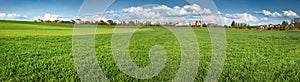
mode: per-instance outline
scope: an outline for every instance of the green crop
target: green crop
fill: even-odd
[[[80,81],[74,63],[72,49],[72,43],[73,25],[69,24],[39,23],[8,21],[0,21],[0,81]],[[252,30],[226,29],[227,43],[227,49],[226,53],[227,57],[223,71],[218,80],[221,81],[275,81],[300,82],[300,31],[260,31]],[[140,67],[147,67],[151,62],[149,56],[149,52],[153,45],[160,45],[167,51],[167,61],[164,69],[156,76],[150,79],[139,79],[131,77],[123,73],[115,64],[111,49],[111,43],[112,33],[115,27],[113,26],[98,26],[95,39],[96,41],[95,46],[98,62],[103,72],[110,81],[172,81],[176,75],[180,65],[180,46],[175,36],[165,28],[157,26],[144,26],[134,33],[129,44],[129,50],[132,61]],[[203,81],[207,73],[210,64],[211,52],[211,39],[207,28],[194,28],[200,48],[200,63],[196,79],[196,81]],[[125,27],[119,27],[125,31],[132,28],[132,27],[129,26]]]

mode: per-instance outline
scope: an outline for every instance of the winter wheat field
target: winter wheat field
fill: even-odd
[[[72,44],[73,24],[42,23],[23,22],[11,21],[0,21],[0,81],[80,81],[80,79],[75,68],[72,50]],[[226,29],[226,37],[227,47],[226,51],[227,59],[226,57],[224,68],[218,80],[221,81],[272,81],[300,82],[300,31],[261,31],[253,30],[231,29]],[[161,45],[166,51],[167,57],[165,66],[159,74],[149,79],[137,79],[127,75],[122,72],[115,63],[111,48],[111,43],[112,33],[115,27],[113,26],[98,26],[95,39],[96,41],[95,46],[96,56],[101,69],[107,78],[111,81],[171,81],[175,77],[180,65],[180,47],[176,38],[172,33],[165,28],[158,26],[144,26],[134,33],[129,43],[130,57],[135,64],[140,67],[145,67],[152,62],[147,54],[153,45]],[[193,28],[198,40],[200,59],[198,71],[195,80],[196,82],[203,81],[208,71],[211,59],[211,41],[208,29],[206,28]],[[119,27],[125,30],[133,28],[134,27],[126,26],[128,27]]]

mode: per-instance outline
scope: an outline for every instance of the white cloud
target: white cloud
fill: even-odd
[[[242,13],[244,14],[236,14],[239,20],[243,22],[256,22],[260,20],[256,17],[252,15],[247,13]]]
[[[203,8],[202,8],[198,5],[195,4],[191,5],[186,5],[182,7],[176,6],[172,8],[164,5],[160,5],[146,8],[142,7],[134,7],[123,9],[122,12],[127,13],[125,17],[142,18],[148,18],[152,19],[156,18],[173,17],[179,17],[189,15],[196,15],[205,14],[209,14],[213,13],[209,10],[211,9]]]
[[[44,15],[44,20],[52,20],[50,21],[58,20],[59,16],[54,14],[52,14],[48,13]]]
[[[99,13],[92,15],[88,15],[81,17],[84,19],[89,19],[89,18],[93,20],[100,20],[100,19],[104,20],[103,18],[107,19],[107,18],[119,20],[132,20],[147,21],[158,22],[156,21],[179,23],[179,22],[184,23],[188,23],[186,22],[192,23],[196,20],[202,20],[206,23],[215,23],[222,24],[220,23],[227,24],[231,23],[233,19],[234,20],[238,22],[241,22],[250,24],[254,24],[260,22],[264,20],[270,20],[267,17],[259,18],[253,15],[248,13],[244,13],[228,14],[220,12],[220,11],[214,14],[212,13],[210,9],[200,7],[199,5],[194,4],[190,5],[169,7],[165,5],[145,6],[132,7],[120,10],[121,11],[110,11],[103,13]],[[272,12],[272,13],[265,10],[264,13],[271,16],[280,16],[281,14],[277,12]]]
[[[222,14],[219,10],[217,13],[218,14]]]
[[[252,22],[258,21],[257,17],[256,17],[252,15],[247,13],[242,13],[244,14],[237,14],[238,17],[243,20],[248,21],[254,21]]]
[[[175,6],[174,8],[179,9],[180,7],[179,6]]]
[[[283,11],[284,16],[291,17],[298,17],[297,13],[293,12],[295,11],[289,10],[287,11]]]
[[[42,17],[40,16],[34,16],[33,19],[35,20],[42,19]]]
[[[205,16],[202,16],[203,19],[201,19],[208,23],[216,23],[221,20],[220,19],[219,17],[221,16],[213,15],[209,15]]]
[[[0,19],[4,19],[13,20],[11,19],[15,20],[24,19],[28,18],[28,16],[23,16],[19,14],[15,13],[0,13]]]
[[[266,17],[262,17],[264,18],[260,18],[260,20],[270,20]]]
[[[230,19],[239,21],[240,22],[256,22],[260,20],[257,18],[257,17],[247,13],[239,13],[237,14],[225,14],[226,19]]]
[[[68,20],[74,19],[72,18],[62,17],[58,15],[49,13],[45,13],[47,14],[44,14],[44,16],[35,16],[34,15],[33,20],[43,19],[41,20],[48,20],[52,21],[59,20],[70,21]],[[73,17],[75,18],[77,17]]]
[[[210,9],[200,7],[199,5],[193,4],[191,5],[179,6],[169,7],[165,5],[145,6],[141,6],[126,8],[119,11],[115,11],[99,12],[95,14],[88,14],[83,16],[79,16],[84,20],[88,20],[95,21],[109,19],[121,20],[125,20],[130,21],[130,20],[149,21],[156,22],[158,21],[163,22],[184,23],[192,23],[196,20],[202,20],[206,23],[230,24],[233,20],[234,20],[241,23],[256,24],[260,24],[267,21],[271,21],[269,17],[275,17],[292,16],[296,16],[298,15],[289,11],[285,13],[273,12],[265,10],[260,11],[256,11],[256,13],[262,14],[268,16],[268,17],[259,17],[259,18],[252,14],[246,13],[238,13],[228,14],[220,12],[220,11],[214,14],[212,13]]]
[[[5,17],[10,18],[20,17],[22,15],[14,13],[13,13],[11,14],[6,14],[8,15]]]
[[[281,17],[283,15],[279,13],[275,11],[276,12],[272,12],[267,10],[263,10],[261,11],[257,11],[254,13],[259,13],[264,15],[267,16],[277,17]]]
[[[225,17],[233,19],[237,19],[238,17],[236,15],[232,14],[225,14]]]
[[[0,13],[0,18],[6,17],[6,13]]]
[[[257,11],[254,13],[259,13],[265,15],[265,16],[278,17],[286,16],[287,17],[298,17],[297,13],[291,10],[283,11],[282,12],[284,13],[275,12],[277,11],[273,12],[267,10],[263,10],[261,11]]]
[[[175,23],[178,22],[182,22],[184,23],[195,19],[198,20],[202,19],[202,16],[206,15],[207,16],[212,15],[212,14],[211,10],[206,8],[202,8],[198,5],[194,4],[190,5],[186,5],[181,7],[179,6],[169,7],[165,5],[157,5],[132,7],[123,9],[119,11],[115,11],[99,12],[92,14],[88,14],[82,15],[79,17],[83,20],[87,20],[94,21],[109,19],[122,20],[131,20],[150,21],[155,22],[159,21],[164,22],[171,22]],[[199,17],[194,17],[197,16]]]
[[[233,20],[237,22],[250,24],[251,25],[258,25],[269,24],[273,23],[274,24],[278,23],[278,20],[269,20],[269,18],[267,17],[263,17],[259,18],[251,14],[247,13],[239,13],[237,14],[226,14],[222,15],[224,16],[223,18],[224,24],[231,24],[231,23]]]
[[[283,15],[277,12],[275,12],[271,15],[274,17],[282,16]]]

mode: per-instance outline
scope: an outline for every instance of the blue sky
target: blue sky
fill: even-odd
[[[264,10],[265,9],[273,11],[293,10],[295,10],[298,14],[300,9],[300,7],[299,2],[300,4],[300,0],[215,0],[216,5],[218,6],[219,10],[225,13],[235,13],[246,12],[250,13],[254,11]]]
[[[234,20],[245,23],[254,24],[262,24],[275,23],[279,23],[284,20],[290,20],[293,18],[297,17],[300,12],[300,0],[214,0],[216,6],[222,17],[226,21],[225,24],[230,22]],[[74,19],[77,15],[80,8],[84,1],[85,0],[1,0],[0,7],[0,19],[5,20],[32,20],[36,18],[41,18],[41,19],[45,18],[60,19]],[[172,9],[177,6],[183,9],[184,6],[191,5],[187,1],[183,0],[116,0],[108,9],[108,11],[113,11],[110,13],[117,14],[124,13],[124,10],[135,9],[141,6],[152,4],[156,4],[157,8],[160,8],[165,6]],[[203,15],[202,18],[198,18],[204,20],[213,17],[209,15]],[[206,6],[205,5],[197,4],[199,5],[194,7],[199,7],[201,8],[200,12],[202,12]],[[117,20],[119,19],[109,16],[105,19],[112,19]],[[133,11],[133,15],[138,15],[137,11]],[[193,17],[188,15],[179,14],[182,16]],[[125,11],[127,14],[132,12]],[[206,8],[212,11],[214,9]],[[178,15],[177,13],[173,15]],[[98,4],[101,5],[101,3]],[[195,18],[190,19],[196,19]]]

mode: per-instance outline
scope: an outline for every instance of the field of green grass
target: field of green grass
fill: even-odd
[[[69,24],[37,23],[9,21],[0,21],[0,81],[80,81],[74,63],[72,49],[72,43],[73,25]],[[226,29],[227,43],[227,49],[226,53],[227,57],[223,71],[218,80],[221,81],[245,81],[249,82],[258,81],[266,81],[271,82],[275,81],[280,82],[284,81],[289,82],[300,82],[300,31],[260,31],[252,30]],[[172,81],[175,77],[180,65],[180,48],[175,36],[168,30],[162,27],[144,27],[135,32],[129,44],[130,55],[134,62],[140,67],[145,67],[150,64],[149,51],[154,45],[160,45],[164,47],[167,53],[167,61],[164,69],[156,76],[150,79],[136,79],[125,74],[116,66],[111,49],[111,39],[114,28],[113,26],[98,26],[95,39],[96,41],[95,49],[99,65],[103,72],[110,81]],[[203,81],[206,76],[210,64],[211,52],[211,41],[208,29],[204,28],[194,28],[194,32],[196,33],[200,50],[200,62],[198,72],[195,80],[196,82]],[[130,29],[130,27],[122,28],[123,30]]]

